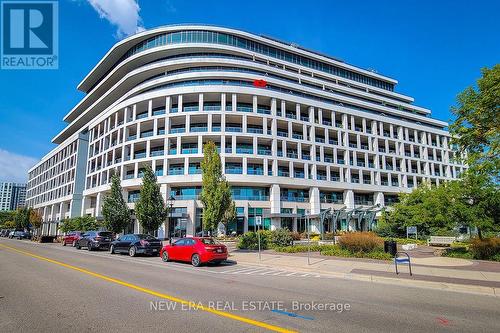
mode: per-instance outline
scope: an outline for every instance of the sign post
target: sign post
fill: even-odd
[[[417,226],[408,226],[406,229],[407,237],[408,239],[410,234],[414,234],[415,235],[415,239],[419,238],[418,237],[417,232]]]
[[[259,226],[263,225],[262,224],[262,220],[261,216],[256,216],[255,219],[255,223],[257,227],[257,231],[258,245],[258,251],[259,259],[261,262],[261,244],[260,239]]]
[[[307,241],[308,246],[307,253],[307,260],[309,266],[310,264],[310,228],[311,230],[310,211],[308,210],[306,210],[304,216],[306,220]]]

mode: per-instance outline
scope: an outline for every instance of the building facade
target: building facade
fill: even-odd
[[[3,211],[15,210],[25,206],[26,194],[26,184],[21,183],[7,182],[0,182],[0,210]]]
[[[391,205],[400,192],[408,192],[424,181],[436,184],[457,178],[465,167],[455,162],[456,149],[451,146],[446,122],[431,118],[430,110],[413,104],[413,98],[395,92],[396,80],[291,44],[237,30],[206,26],[171,26],[144,31],[114,45],[77,87],[87,95],[64,117],[67,127],[52,139],[58,146],[29,171],[28,205],[40,210],[46,224],[45,233],[56,233],[58,221],[66,217],[84,215],[101,216],[103,198],[110,189],[110,177],[116,173],[120,175],[126,201],[132,210],[139,195],[142,172],[149,165],[156,173],[164,199],[172,205],[171,216],[158,232],[159,238],[174,234],[193,235],[201,229],[202,205],[198,198],[201,188],[202,146],[209,141],[214,141],[220,152],[224,173],[231,185],[239,219],[227,231],[240,233],[254,229],[256,217],[261,216],[265,229],[284,227],[299,231],[306,230],[304,215],[316,216],[327,209],[345,213],[334,228],[347,229],[370,229],[371,225],[363,225],[347,212]],[[134,220],[128,231],[140,232],[139,224]],[[329,229],[333,226],[314,224],[312,230]]]

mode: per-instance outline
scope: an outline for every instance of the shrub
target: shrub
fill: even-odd
[[[306,245],[294,245],[296,246],[276,247],[273,249],[277,252],[290,253],[296,253],[307,252],[308,250],[308,246]],[[310,247],[310,251],[313,252],[317,252],[331,249],[334,245],[325,245],[311,244]]]
[[[452,246],[444,251],[441,256],[456,258],[469,259],[473,259],[472,253],[466,248],[468,247],[463,246],[457,247],[459,246]]]
[[[291,232],[291,236],[294,241],[298,241],[301,240],[301,236],[300,233],[296,232]]]
[[[288,246],[292,244],[293,238],[289,230],[287,229],[277,229],[273,231],[272,230],[271,237],[272,235],[271,242],[272,242],[274,246],[282,247],[284,246]]]
[[[342,236],[339,240],[339,244],[342,249],[348,250],[354,253],[359,252],[371,252],[377,249],[382,249],[383,245],[383,239],[372,232],[354,232],[352,233],[348,233]]]
[[[253,232],[248,232],[244,234],[239,238],[237,248],[242,249],[257,250],[258,248],[258,240],[257,233]],[[261,250],[262,249],[267,249],[268,245],[268,238],[267,234],[263,231],[259,231],[260,235]]]
[[[500,256],[500,238],[489,238],[483,239],[475,238],[471,243],[470,250],[474,259],[489,260],[498,256]]]
[[[333,240],[335,236],[335,233],[331,232],[328,232],[324,234],[323,239],[326,240]]]
[[[392,258],[391,253],[386,253],[380,250],[377,250],[369,252],[353,252],[349,250],[342,248],[339,246],[329,246],[329,248],[321,251],[321,254],[327,256],[345,257],[366,258],[381,260],[391,260]]]

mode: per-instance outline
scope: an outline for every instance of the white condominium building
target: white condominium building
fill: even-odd
[[[63,218],[84,215],[101,216],[103,198],[110,189],[110,178],[115,172],[121,176],[125,199],[133,210],[141,185],[141,177],[146,166],[150,166],[156,173],[165,201],[172,205],[171,216],[158,231],[158,236],[193,235],[201,230],[203,208],[200,201],[202,148],[206,142],[213,141],[219,149],[225,176],[231,185],[238,212],[238,221],[228,226],[228,232],[242,233],[255,228],[255,218],[260,215],[264,229],[285,227],[300,232],[306,229],[304,215],[315,216],[327,211],[336,218],[313,223],[313,230],[355,229],[370,230],[374,225],[374,212],[395,202],[399,192],[407,192],[424,181],[438,183],[456,178],[465,168],[454,160],[456,150],[451,147],[447,123],[430,117],[430,110],[413,104],[413,98],[394,92],[396,80],[295,45],[237,30],[209,26],[188,25],[160,27],[136,34],[114,45],[77,87],[87,95],[63,118],[68,125],[52,139],[58,146],[29,171],[28,205],[40,210],[45,222],[44,234],[56,234],[58,222]],[[127,231],[140,232],[140,225],[134,220]]]

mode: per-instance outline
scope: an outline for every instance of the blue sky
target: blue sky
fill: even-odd
[[[61,118],[84,96],[75,87],[112,45],[125,36],[141,29],[176,23],[206,23],[241,29],[258,34],[265,34],[334,56],[354,65],[374,69],[380,73],[395,78],[399,81],[396,91],[413,96],[416,104],[431,109],[434,118],[449,120],[451,116],[449,109],[458,93],[479,78],[481,67],[491,67],[500,60],[500,1],[434,1],[422,0],[336,1],[237,1],[139,0],[137,4],[132,0],[61,0],[59,7],[59,70],[0,70],[0,180],[23,181],[27,168],[55,146],[50,141],[65,125]]]

